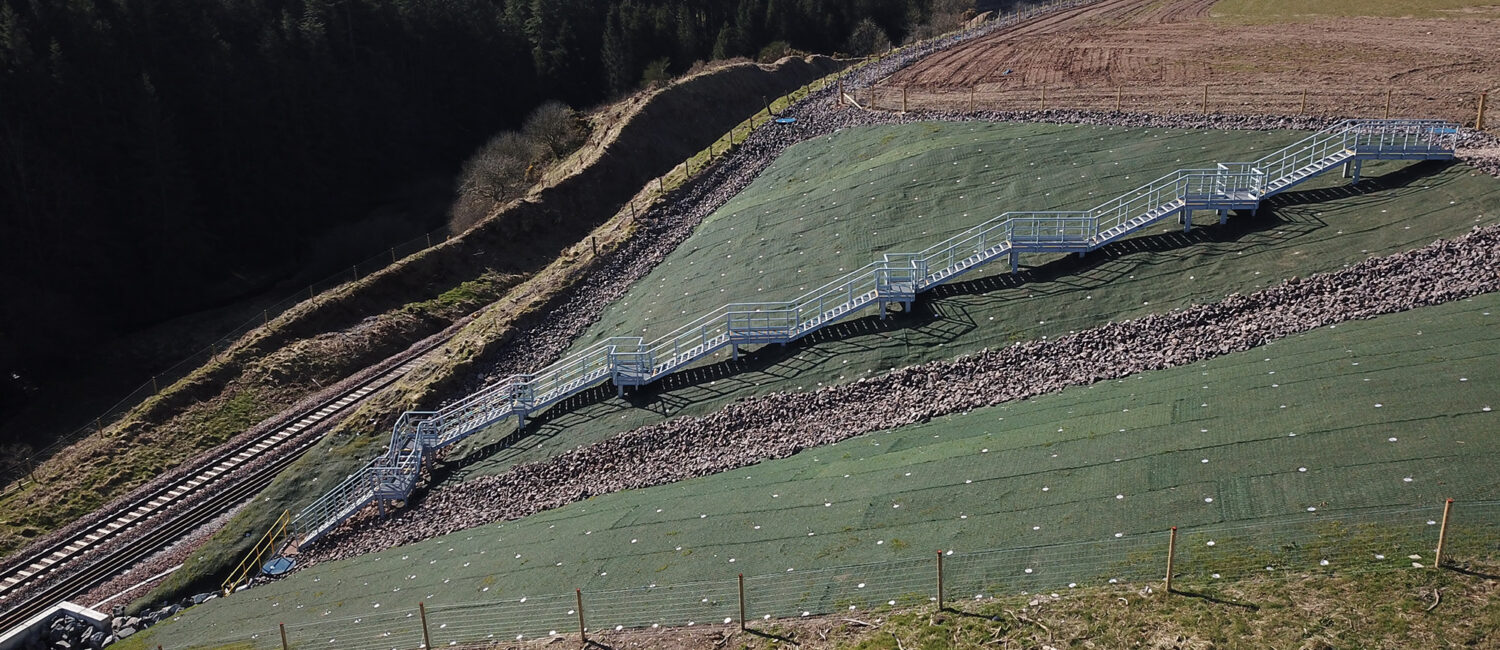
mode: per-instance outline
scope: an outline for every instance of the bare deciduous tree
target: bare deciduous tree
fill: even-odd
[[[557,101],[547,101],[535,109],[526,120],[522,128],[522,134],[543,149],[554,158],[560,158],[579,146],[583,131],[578,122],[578,117],[572,109]]]
[[[537,146],[528,138],[513,132],[504,132],[490,139],[475,155],[465,162],[460,179],[459,190],[462,194],[481,197],[498,202],[502,202],[514,197],[528,185],[528,171],[538,159]]]

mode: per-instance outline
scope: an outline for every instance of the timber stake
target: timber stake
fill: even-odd
[[[944,595],[943,554],[943,550],[937,550],[937,607],[939,612],[943,610]]]
[[[427,618],[425,610],[425,604],[419,601],[419,611],[424,643],[424,648],[432,648],[428,628]]]
[[[1433,567],[1437,568],[1441,566],[1446,537],[1451,509],[1454,501],[1451,497],[1445,501],[1443,514],[1440,527],[1438,544],[1436,549]]]
[[[1173,589],[1173,568],[1177,535],[1177,527],[1173,526],[1170,530],[1169,545],[1167,561],[1167,569],[1165,583],[1167,593],[1171,593]]]
[[[578,620],[578,626],[580,638],[580,642],[584,647],[588,647],[588,639],[586,635],[586,630],[584,618],[582,597],[581,596],[581,589],[575,589],[577,607],[576,608]]]

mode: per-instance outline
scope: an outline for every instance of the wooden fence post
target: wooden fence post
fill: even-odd
[[[942,611],[944,607],[944,585],[943,556],[944,554],[942,550],[937,550],[937,605],[938,611]]]
[[[1167,569],[1165,583],[1167,593],[1171,593],[1173,588],[1173,568],[1177,535],[1177,527],[1173,526],[1170,530],[1169,545],[1167,561]]]
[[[1047,86],[1043,85],[1041,88],[1040,102],[1040,106],[1039,110],[1046,110],[1046,102]]]
[[[1392,89],[1388,88],[1386,96],[1384,115],[1384,119],[1390,119],[1392,100]]]
[[[1445,500],[1443,515],[1440,527],[1438,545],[1437,545],[1433,567],[1437,568],[1441,566],[1443,553],[1445,544],[1450,512],[1454,501],[1451,497]]]
[[[739,625],[741,631],[746,631],[745,601],[744,580],[742,572],[738,577],[739,611]]]
[[[577,606],[576,607],[578,622],[578,626],[581,644],[586,647],[588,644],[588,639],[586,635],[586,630],[583,609],[583,604],[581,594],[581,589],[575,589]]]
[[[1120,112],[1122,105],[1122,87],[1117,85],[1117,89],[1115,105],[1115,112]]]
[[[1208,113],[1209,88],[1209,84],[1205,83],[1204,88],[1202,104],[1202,114],[1207,115]]]
[[[1486,106],[1487,92],[1481,92],[1480,95],[1478,107],[1478,112],[1476,120],[1476,130],[1483,130]]]
[[[1298,115],[1304,115],[1306,110],[1307,96],[1307,91],[1305,87],[1301,92],[1301,102]]]
[[[281,644],[282,650],[289,650],[289,646],[288,642],[284,623],[279,623],[279,627]]]
[[[430,639],[427,620],[424,603],[419,602],[419,611],[424,643],[424,648],[431,649],[432,645]]]

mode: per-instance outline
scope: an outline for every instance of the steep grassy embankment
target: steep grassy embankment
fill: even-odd
[[[1199,303],[1430,242],[1500,218],[1500,182],[1465,166],[1436,163],[1371,163],[1358,189],[1331,173],[1274,199],[1256,215],[1236,215],[1220,227],[1209,212],[1198,215],[1199,227],[1185,236],[1175,224],[1160,224],[1139,237],[1080,259],[1027,258],[1018,283],[1000,264],[923,298],[912,313],[883,321],[867,318],[785,348],[769,347],[738,363],[721,358],[620,400],[604,388],[530,418],[528,435],[508,447],[498,446],[515,428],[508,420],[450,452],[449,483],[485,475],[672,416],[707,414],[742,396],[813,389],[908,365]],[[855,128],[792,147],[750,187],[705,221],[695,234],[604,314],[575,349],[607,336],[632,334],[654,339],[725,303],[793,298],[889,251],[914,251],[1006,210],[1084,209],[1178,168],[1257,158],[1306,135],[1298,132],[1208,131],[1024,124],[921,123],[902,126]]]

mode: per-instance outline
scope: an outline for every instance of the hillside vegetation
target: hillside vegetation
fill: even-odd
[[[518,303],[545,302],[566,284],[551,279],[539,286],[523,284],[515,296],[506,292],[562,256],[574,260],[568,249],[588,245],[588,231],[612,218],[645,184],[718,138],[731,125],[764,107],[763,96],[776,96],[840,67],[828,58],[790,59],[778,66],[736,64],[632,97],[597,113],[590,140],[564,163],[566,168],[524,200],[501,206],[470,232],[299,306],[246,337],[213,361],[127,415],[121,422],[65,451],[37,470],[44,481],[2,498],[8,514],[0,522],[0,550],[10,553],[31,539],[58,528],[186,460],[253,427],[269,426],[263,420],[310,396],[323,393],[349,375],[445,329],[468,322],[474,311],[499,301],[502,312]],[[414,396],[406,392],[390,395],[357,422],[362,442],[385,437],[387,425]],[[512,321],[502,320],[488,336],[501,340]],[[719,108],[711,113],[693,109],[711,98]]]
[[[0,242],[0,417],[27,403],[28,396],[96,368],[98,351],[122,335],[179,316],[272,292],[275,297],[441,225],[459,164],[498,130],[519,127],[523,117],[546,98],[584,108],[683,73],[702,60],[758,55],[767,44],[825,54],[847,49],[858,24],[897,41],[926,12],[924,0],[807,1],[757,0],[641,0],[602,7],[586,0],[323,1],[217,2],[195,0],[38,2],[4,0],[0,2],[0,207],[6,234]],[[140,381],[192,351],[168,345],[130,371]],[[33,429],[20,435],[40,448],[47,436]]]
[[[375,395],[261,495],[258,506],[236,516],[158,592],[171,595],[216,584],[214,577],[231,567],[248,547],[247,530],[259,535],[284,508],[300,509],[365,462],[388,439],[390,422],[413,403],[428,404],[461,391],[475,379],[475,370],[523,327],[547,312],[570,285],[595,270],[601,259],[592,252],[595,244],[604,255],[624,243],[639,225],[624,201],[650,195],[645,181],[693,154],[733,126],[737,116],[746,117],[764,108],[763,96],[775,96],[843,65],[817,56],[811,60],[789,59],[776,66],[738,64],[683,79],[668,87],[608,108],[592,142],[566,165],[581,164],[582,172],[561,177],[557,183],[498,213],[459,238],[406,260],[360,283],[325,306],[330,318],[341,318],[396,295],[412,296],[413,288],[482,268],[486,260],[526,260],[535,264],[520,283],[471,316],[460,320],[447,332],[455,336],[432,352],[408,375],[391,388]],[[712,112],[695,110],[710,99],[720,108]],[[385,322],[385,314],[362,322]],[[518,232],[515,223],[528,224]]]

